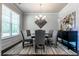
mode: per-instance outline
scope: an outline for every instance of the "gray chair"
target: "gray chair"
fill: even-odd
[[[48,32],[49,37],[52,37],[53,33],[53,30],[49,30],[49,34]]]
[[[30,30],[26,30],[27,36],[31,36],[31,34]]]
[[[26,30],[27,35],[28,39],[31,39],[31,34],[30,30]],[[30,42],[33,43],[33,41]]]
[[[56,30],[54,30],[51,38],[50,39],[50,45],[52,45],[53,44],[56,48],[57,44],[57,35],[58,31]]]
[[[52,44],[51,41],[53,34],[53,30],[49,30],[48,35],[48,40],[47,41],[48,45]]]
[[[35,51],[36,53],[37,49],[41,47],[42,50],[42,47],[45,52],[45,31],[43,30],[36,30],[35,33]]]
[[[53,31],[53,37],[52,35],[53,39],[53,43],[56,47],[57,45],[57,35],[58,31],[56,30]]]
[[[22,43],[23,49],[25,46],[25,42],[29,42],[31,44],[32,41],[33,43],[33,39],[31,37],[27,37],[26,32],[21,31],[22,39],[23,37]]]

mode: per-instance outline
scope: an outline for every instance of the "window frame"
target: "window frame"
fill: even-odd
[[[4,14],[5,16],[10,18],[10,36],[8,36],[2,37],[2,33],[3,34],[1,30],[1,39],[5,39],[14,37],[19,35],[20,33],[20,14],[17,13],[10,8],[3,4],[1,5],[4,6],[10,10],[10,16],[6,15],[3,13],[2,13],[2,17]],[[19,22],[18,27],[19,29],[17,34],[16,35],[12,35],[12,13],[16,13],[17,16],[18,14],[18,20]],[[1,8],[3,9],[3,7]],[[3,12],[3,10],[1,11]],[[3,21],[3,18],[2,19]],[[3,22],[2,21],[2,23],[3,23]],[[9,23],[8,22],[8,24],[9,24]],[[17,24],[16,23],[16,25],[17,25]],[[1,29],[2,29],[2,28],[1,27]]]

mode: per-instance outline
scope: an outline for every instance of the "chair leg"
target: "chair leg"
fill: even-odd
[[[43,50],[45,53],[45,45],[43,45]]]
[[[37,52],[36,48],[37,48],[35,45],[35,54]]]
[[[22,45],[24,49],[24,42],[22,42]]]

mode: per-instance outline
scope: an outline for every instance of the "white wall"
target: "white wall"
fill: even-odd
[[[1,13],[2,9],[1,4],[0,5],[0,28],[1,26],[1,19],[2,11]],[[0,56],[1,54],[1,27],[0,29]]]
[[[35,19],[36,21],[35,16],[38,16],[40,13],[26,13],[24,16],[24,24],[23,22],[24,27],[23,28],[24,30],[28,29],[32,30],[30,31],[33,32],[38,29],[40,28],[35,24]],[[58,20],[57,22],[58,17],[57,13],[41,13],[43,15],[47,16],[46,17],[47,24],[41,29],[47,30],[45,31],[48,32],[48,30],[54,29],[52,30],[58,30]]]
[[[2,50],[18,42],[22,39],[20,35],[14,36],[15,37],[7,38],[7,39],[1,39],[1,45],[2,47],[1,48],[2,48]],[[6,3],[5,5],[17,13],[21,16],[20,18],[20,24],[21,26],[20,26],[20,29],[22,29],[22,22],[21,21],[22,21],[22,11],[18,9],[18,7],[15,4],[12,4],[12,3],[10,4],[10,3]],[[0,19],[0,23],[2,19]],[[3,12],[0,10],[0,12]],[[0,29],[1,29],[1,26],[0,26]],[[0,33],[1,33],[1,30],[0,30]],[[2,14],[0,13],[1,16]],[[0,6],[1,7],[1,5]],[[0,9],[1,9],[1,8]],[[0,17],[1,18],[1,17]],[[1,24],[1,23],[0,24]],[[1,36],[1,35],[0,35]]]
[[[79,4],[77,3],[70,3],[62,9],[59,13],[59,17],[58,21],[62,20],[64,17],[73,12],[76,11],[76,26],[75,30],[79,31]],[[79,33],[78,35],[78,48],[79,46]]]

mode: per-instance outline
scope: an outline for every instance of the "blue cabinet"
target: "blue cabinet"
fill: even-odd
[[[67,46],[69,50],[70,49],[71,49],[77,52],[77,48],[78,36],[78,31],[58,31],[57,39],[58,37],[62,39],[61,42],[63,44]]]

